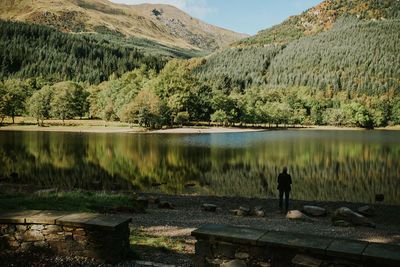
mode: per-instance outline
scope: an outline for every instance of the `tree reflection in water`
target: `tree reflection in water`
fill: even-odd
[[[173,194],[189,193],[202,194],[259,197],[276,197],[276,178],[282,166],[287,165],[293,178],[293,198],[308,200],[341,200],[359,202],[373,202],[375,194],[380,193],[385,195],[385,203],[400,203],[399,189],[400,183],[400,132],[391,131],[291,131],[189,135],[169,134],[126,134],[39,132],[0,132],[0,173],[9,178],[12,173],[19,173],[13,182],[39,185],[49,187],[162,192]],[[152,187],[152,183],[163,183],[162,187]],[[195,187],[184,187],[189,183],[196,183]]]

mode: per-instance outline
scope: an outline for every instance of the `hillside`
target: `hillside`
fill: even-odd
[[[41,77],[54,82],[68,80],[97,84],[108,79],[112,73],[119,77],[124,73],[143,66],[158,71],[163,68],[166,60],[159,56],[146,55],[128,43],[120,44],[115,40],[111,42],[101,35],[75,35],[61,32],[55,29],[46,26],[16,22],[0,21],[0,76],[2,80],[8,78],[22,78]]]
[[[237,88],[240,92],[254,85],[266,85],[273,88],[280,87],[307,86],[311,88],[325,91],[329,89],[337,92],[342,91],[361,93],[371,95],[378,95],[391,90],[398,94],[400,86],[400,47],[397,42],[400,38],[400,19],[395,19],[376,21],[363,21],[351,15],[347,15],[339,19],[329,31],[302,38],[285,45],[271,45],[264,47],[253,47],[233,48],[215,53],[204,60],[193,72],[204,81],[211,80],[219,87],[230,91]]]
[[[140,5],[125,5],[112,3],[106,0],[0,0],[0,19],[33,23],[51,26],[65,32],[85,33],[90,32],[110,34],[118,36],[143,38],[155,41],[168,46],[176,46],[188,49],[213,50],[226,46],[247,36],[214,26],[192,17],[173,6],[144,4]]]
[[[328,31],[343,14],[352,14],[361,20],[366,21],[374,21],[391,19],[400,17],[400,1],[396,0],[325,0],[320,4],[312,8],[305,11],[299,15],[291,16],[282,23],[274,26],[268,29],[259,31],[257,35],[238,41],[234,45],[244,46],[251,45],[265,45],[273,43],[287,43],[305,36],[310,36],[322,32]]]

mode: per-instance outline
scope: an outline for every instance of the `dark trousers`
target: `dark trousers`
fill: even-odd
[[[290,191],[281,191],[280,189],[279,194],[279,208],[282,209],[283,203],[283,196],[285,193],[285,207],[286,211],[288,211],[289,205],[289,197]]]

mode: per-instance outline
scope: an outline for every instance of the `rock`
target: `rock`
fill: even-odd
[[[315,206],[311,206],[307,205],[303,207],[303,209],[304,213],[310,216],[318,217],[321,216],[325,216],[327,213],[326,209],[325,209],[321,207]]]
[[[36,248],[37,247],[45,248],[49,246],[47,242],[43,241],[36,241],[38,242],[34,242],[33,244]]]
[[[366,226],[375,228],[375,224],[361,214],[357,213],[346,207],[342,207],[338,209],[337,209],[334,214],[332,218],[332,221],[344,220],[356,226]]]
[[[76,230],[75,228],[74,235],[75,236],[85,236],[86,234],[85,230],[82,228],[77,228]]]
[[[254,206],[254,211],[259,211],[265,209],[261,206],[256,206],[255,208]]]
[[[31,249],[33,247],[33,243],[31,242],[22,242],[20,246],[22,250],[26,251]]]
[[[32,225],[31,228],[31,230],[36,230],[40,231],[44,229],[44,226],[42,225]]]
[[[223,260],[221,259],[210,259],[206,258],[206,260],[208,264],[207,266],[222,266]]]
[[[264,217],[265,216],[265,212],[262,210],[259,210],[255,211],[255,216],[260,217]]]
[[[244,252],[238,252],[236,253],[235,254],[235,258],[241,260],[245,260],[249,258],[250,256],[248,253]]]
[[[237,216],[246,216],[249,214],[240,209],[238,209],[236,213]]]
[[[248,216],[250,213],[250,208],[242,206],[240,207],[239,208],[239,209],[232,211],[235,212],[235,215],[240,216]]]
[[[237,209],[233,210],[230,210],[229,212],[234,215],[238,215],[237,214],[239,210]]]
[[[332,225],[334,226],[343,227],[348,227],[352,226],[352,224],[344,220],[334,220],[336,221],[332,221]]]
[[[321,266],[322,262],[322,260],[316,259],[306,255],[298,254],[292,260],[292,262],[293,266],[298,267],[317,267]]]
[[[375,215],[375,211],[371,206],[367,205],[368,206],[364,206],[357,209],[359,210],[357,210],[361,215],[368,216],[370,217]]]
[[[175,209],[175,206],[171,203],[164,201],[163,201],[159,203],[158,206],[161,209]]]
[[[244,211],[242,212],[250,213],[250,208],[244,206],[240,206],[239,209],[240,210]]]
[[[258,206],[254,207],[254,208],[252,212],[252,215],[259,217],[264,217],[265,215],[265,213],[262,206]]]
[[[201,208],[203,211],[214,212],[216,211],[217,206],[213,204],[204,203]]]
[[[241,260],[236,260],[238,259],[234,260],[224,263],[219,266],[223,267],[245,267],[247,266],[245,262]]]
[[[292,220],[298,220],[310,222],[313,222],[314,220],[301,212],[298,210],[291,210],[293,211],[289,211],[286,215],[286,218]]]

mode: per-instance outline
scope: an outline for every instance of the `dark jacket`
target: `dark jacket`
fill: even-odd
[[[281,191],[291,191],[291,186],[292,182],[291,177],[289,174],[285,173],[280,173],[278,177],[278,187],[277,189]]]

